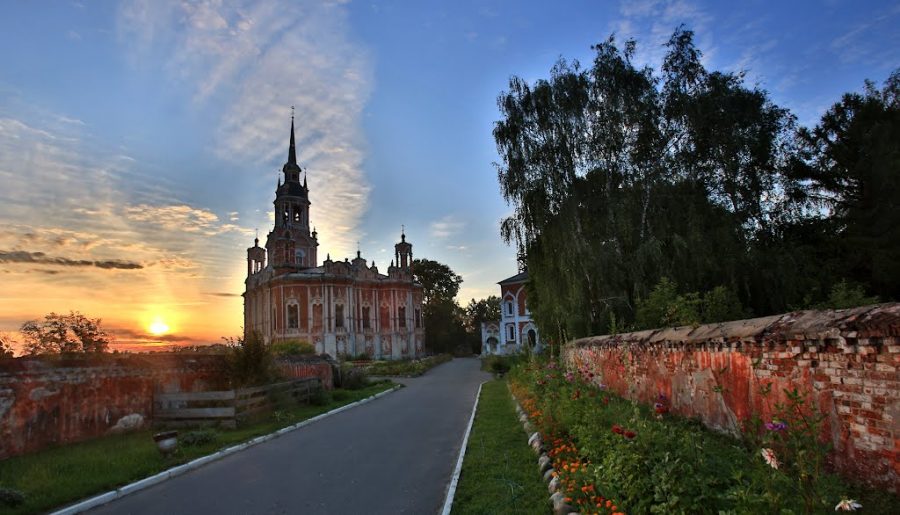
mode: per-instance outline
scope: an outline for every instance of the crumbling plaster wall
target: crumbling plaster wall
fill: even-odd
[[[137,414],[147,423],[151,420],[154,391],[204,391],[216,383],[215,367],[207,360],[196,360],[189,358],[160,358],[118,359],[106,357],[99,359],[56,359],[22,358],[5,362],[0,369],[0,459],[39,450],[48,446],[77,442],[106,434],[125,416]]]
[[[740,433],[743,423],[756,414],[769,420],[776,404],[786,402],[785,390],[797,389],[813,397],[825,418],[822,438],[834,445],[830,457],[837,471],[859,480],[900,492],[900,304],[894,303],[845,310],[803,311],[774,316],[693,327],[681,327],[585,338],[568,343],[563,350],[563,358],[569,368],[595,373],[593,380],[630,399],[652,404],[661,392],[670,399],[672,413],[699,418],[711,428],[734,434]]]

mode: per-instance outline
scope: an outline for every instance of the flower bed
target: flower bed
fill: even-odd
[[[820,513],[863,508],[865,513],[891,513],[898,499],[889,493],[862,490],[825,471],[825,449],[815,439],[819,415],[809,410],[801,393],[791,392],[792,402],[778,408],[779,419],[760,421],[748,429],[744,441],[711,432],[698,422],[670,416],[667,397],[660,395],[653,406],[640,406],[606,391],[601,379],[588,373],[565,372],[554,363],[534,362],[515,368],[510,375],[512,390],[545,442],[566,503],[582,513]]]
[[[437,365],[444,363],[453,359],[453,356],[449,354],[439,354],[432,356],[411,360],[378,361],[366,363],[354,363],[354,366],[363,368],[367,374],[375,376],[394,376],[413,377],[421,375]]]

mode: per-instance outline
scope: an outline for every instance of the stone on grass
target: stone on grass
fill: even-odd
[[[542,455],[538,461],[539,469],[542,474],[551,468],[552,468],[552,463],[550,458],[546,455]]]
[[[544,481],[548,481],[548,482],[555,477],[555,469],[551,468],[544,472],[543,477]]]
[[[121,417],[115,425],[108,430],[109,433],[116,434],[124,433],[140,429],[144,424],[144,417],[140,414],[134,413]]]
[[[551,494],[557,492],[559,489],[559,484],[560,482],[558,477],[553,477],[550,481],[548,485],[548,489]]]
[[[550,496],[550,501],[553,506],[553,513],[556,515],[568,515],[576,510],[565,502],[565,495],[561,492],[557,492]]]

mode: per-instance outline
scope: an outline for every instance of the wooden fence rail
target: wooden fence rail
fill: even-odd
[[[154,395],[154,424],[172,427],[192,427],[209,426],[236,427],[239,420],[291,403],[307,402],[314,393],[323,388],[321,381],[317,376],[262,386],[223,391],[160,393]]]

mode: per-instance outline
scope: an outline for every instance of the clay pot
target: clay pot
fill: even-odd
[[[155,434],[153,438],[161,454],[166,455],[170,454],[177,448],[177,439],[178,431],[167,431]]]

